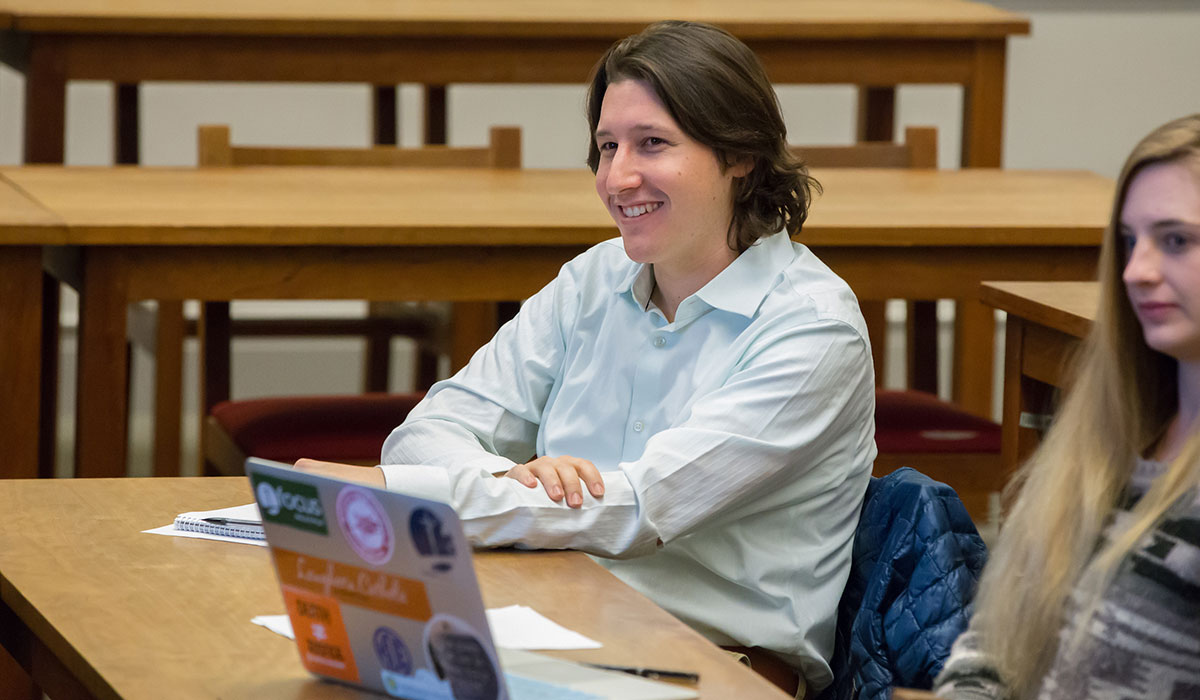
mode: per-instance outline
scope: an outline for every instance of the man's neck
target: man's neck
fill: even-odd
[[[721,254],[713,256],[680,272],[658,264],[652,266],[654,284],[650,299],[659,309],[669,322],[673,322],[678,308],[682,301],[701,289],[724,270],[738,257],[738,253],[731,249],[725,249]]]

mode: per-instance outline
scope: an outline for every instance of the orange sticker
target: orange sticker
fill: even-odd
[[[419,581],[280,549],[273,549],[276,566],[284,586],[331,597],[343,603],[423,622],[430,618],[432,614],[424,583]]]
[[[303,665],[313,673],[356,683],[360,680],[338,602],[330,598],[285,590],[283,593]]]

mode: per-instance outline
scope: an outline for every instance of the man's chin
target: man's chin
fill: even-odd
[[[648,263],[652,262],[653,254],[649,247],[637,236],[630,236],[621,231],[621,237],[624,249],[628,258],[634,262],[639,263]]]

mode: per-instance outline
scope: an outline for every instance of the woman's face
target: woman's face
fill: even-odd
[[[1200,179],[1183,164],[1168,162],[1145,167],[1129,182],[1120,221],[1120,234],[1125,244],[1126,260],[1123,277],[1128,297],[1142,327],[1146,343],[1152,348],[1184,362],[1200,362]]]
[[[594,135],[600,154],[596,178],[596,190],[618,226],[628,256],[635,261],[682,271],[699,269],[715,256],[734,257],[726,239],[732,215],[732,180],[747,173],[748,167],[732,166],[723,170],[713,150],[688,136],[675,121],[651,87],[641,81],[623,80],[608,84]]]

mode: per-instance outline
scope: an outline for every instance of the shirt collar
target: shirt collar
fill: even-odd
[[[796,257],[787,233],[781,232],[759,239],[695,294],[709,306],[750,318],[755,313],[765,297],[776,284],[776,278]]]
[[[617,294],[628,296],[643,309],[648,308],[650,296],[653,290],[652,265],[640,263],[631,267],[625,277],[616,287]]]
[[[774,285],[776,276],[791,263],[795,254],[788,234],[780,232],[759,239],[716,276],[693,295],[709,306],[751,318]],[[638,264],[632,268],[616,290],[618,294],[628,294],[643,309],[648,308],[653,286],[652,265]]]

